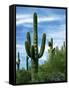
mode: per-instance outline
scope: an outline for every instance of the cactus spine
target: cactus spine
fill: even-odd
[[[36,79],[36,75],[38,72],[38,58],[39,58],[43,55],[45,47],[46,38],[46,34],[44,33],[42,38],[42,42],[41,46],[40,53],[38,53],[38,38],[37,25],[37,15],[38,14],[34,13],[33,18],[33,43],[31,46],[30,34],[31,33],[27,32],[27,37],[26,35],[27,39],[25,42],[25,47],[27,54],[31,59],[31,75],[32,81],[35,81]]]
[[[29,57],[27,55],[26,58],[26,69],[28,70],[29,65],[28,67],[28,61]]]
[[[18,51],[18,61],[16,62],[17,66],[17,70],[19,70],[20,66],[20,56]]]

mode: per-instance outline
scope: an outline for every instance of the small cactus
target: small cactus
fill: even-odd
[[[26,57],[26,68],[28,71],[29,64],[28,66],[28,61],[29,57],[27,55]]]
[[[38,58],[42,57],[42,56],[44,52],[46,39],[46,35],[47,34],[43,33],[42,42],[41,46],[40,53],[38,53],[38,38],[37,25],[37,15],[38,14],[34,13],[33,18],[33,42],[32,43],[34,44],[31,45],[30,33],[28,31],[26,36],[27,38],[27,40],[25,42],[25,47],[27,55],[31,58],[31,71],[32,77],[32,81],[35,81],[36,79],[36,75],[38,72]]]
[[[18,51],[18,61],[16,61],[17,66],[17,70],[19,70],[20,66],[20,56]]]
[[[52,57],[54,56],[55,52],[55,48],[53,48],[53,39],[52,37],[50,41],[48,41],[49,51],[48,49],[49,57],[53,58]]]

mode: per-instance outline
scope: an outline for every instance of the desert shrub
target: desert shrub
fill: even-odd
[[[29,71],[23,70],[17,70],[16,73],[16,83],[18,84],[22,83],[26,83],[30,82],[31,78],[31,75]]]
[[[55,53],[53,57],[54,58],[48,57],[48,58],[45,62],[44,64],[38,66],[38,74],[37,72],[35,83],[39,82],[52,82],[61,81],[65,81],[66,77],[66,48],[62,47],[64,48],[62,48],[59,50],[60,49],[55,49]],[[23,68],[22,70],[17,70],[16,73],[16,82],[20,84],[21,83],[33,83],[35,82],[32,82],[31,77],[31,65],[28,71]]]
[[[39,66],[38,79],[38,81],[42,82],[46,82],[59,81],[64,81],[66,77],[66,54],[65,50],[66,52],[65,48],[63,51],[62,47],[60,50],[58,49],[59,50],[55,50],[56,55],[55,53],[53,58],[49,57],[48,58],[45,62],[44,64]]]

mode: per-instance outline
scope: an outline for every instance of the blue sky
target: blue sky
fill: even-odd
[[[38,44],[39,50],[40,52],[40,48],[42,39],[42,34],[45,33],[46,33],[46,41],[45,50],[43,55],[42,58],[39,59],[39,64],[45,63],[43,62],[47,59],[48,53],[48,42],[50,38],[53,38],[54,46],[54,47],[58,46],[60,48],[62,45],[64,40],[65,42],[66,25],[65,20],[66,22],[66,13],[65,9],[61,9],[47,8],[37,8],[25,7],[21,7],[17,6],[16,9],[16,60],[18,59],[17,56],[18,51],[20,54],[20,61],[21,59],[20,68],[24,67],[25,69],[26,67],[26,53],[25,49],[26,33],[29,32],[30,32],[31,40],[32,41],[33,24],[33,13],[35,12],[37,13],[38,21]],[[30,58],[29,61],[30,63]]]

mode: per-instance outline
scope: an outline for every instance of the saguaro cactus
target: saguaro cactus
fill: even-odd
[[[18,51],[18,61],[16,61],[17,67],[18,71],[20,67],[20,56]]]
[[[28,71],[29,64],[28,66],[28,61],[29,57],[27,55],[26,57],[26,68]]]
[[[48,41],[49,51],[48,49],[49,57],[51,57],[51,59],[52,59],[55,53],[55,48],[53,48],[53,39],[52,37],[50,41]]]
[[[36,75],[38,71],[38,58],[40,58],[43,54],[45,47],[46,38],[46,34],[44,32],[43,34],[41,48],[39,54],[38,51],[38,38],[37,25],[37,15],[38,14],[34,13],[33,18],[33,42],[31,43],[33,43],[31,46],[30,34],[31,33],[27,32],[27,37],[26,35],[27,39],[25,42],[25,46],[27,54],[31,59],[31,69],[32,81],[35,81],[36,79]]]
[[[61,48],[63,52],[66,48],[66,44],[64,40],[63,45]]]

